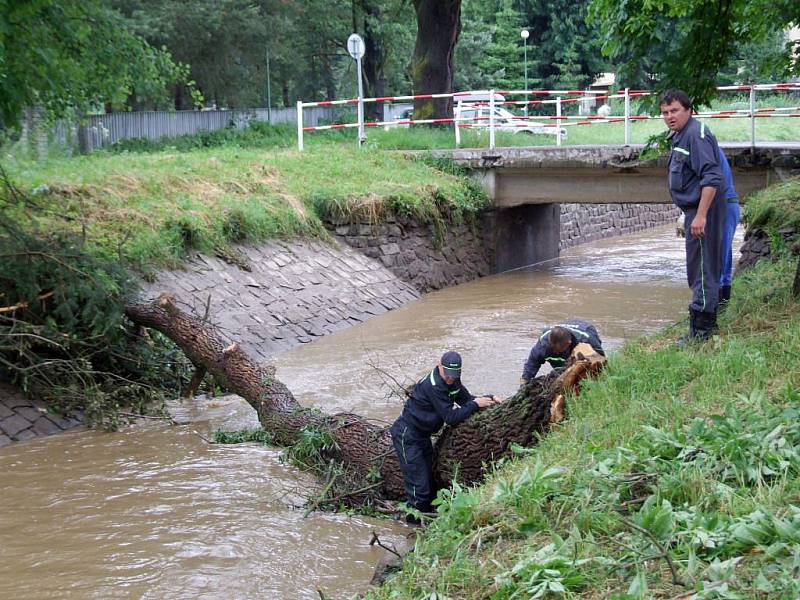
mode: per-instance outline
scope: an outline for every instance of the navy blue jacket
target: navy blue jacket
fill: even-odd
[[[430,436],[440,430],[444,423],[455,425],[461,422],[479,409],[478,404],[474,401],[474,397],[457,379],[452,385],[448,385],[441,376],[437,366],[427,375],[418,381],[406,402],[402,413],[401,418],[420,432]]]
[[[683,210],[697,209],[703,187],[713,187],[717,189],[715,200],[725,201],[727,187],[719,159],[719,147],[716,139],[702,122],[690,117],[683,129],[678,132],[672,132],[669,137],[672,147],[669,159],[668,172],[669,189],[674,204]]]
[[[562,353],[555,353],[548,339],[553,327],[545,329],[536,344],[531,350],[523,370],[522,378],[528,380],[535,377],[540,367],[547,361],[553,368],[561,368],[565,366],[566,362],[575,346],[579,343],[588,343],[600,354],[604,356],[605,354],[602,348],[602,342],[595,327],[588,322],[576,319],[571,319],[557,325],[570,331],[571,341],[567,349]]]

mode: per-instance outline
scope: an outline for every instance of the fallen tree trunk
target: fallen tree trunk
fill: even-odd
[[[278,445],[298,448],[312,440],[319,440],[310,454],[304,445],[299,461],[325,480],[325,494],[313,506],[332,502],[353,506],[372,505],[381,501],[403,499],[403,478],[388,430],[352,413],[327,414],[300,405],[286,386],[275,377],[274,368],[261,366],[251,359],[237,344],[229,344],[206,322],[181,310],[172,295],[163,295],[153,303],[129,305],[125,313],[135,324],[158,330],[175,342],[198,368],[204,368],[229,390],[243,397],[257,412],[260,422]],[[481,479],[486,465],[508,453],[511,444],[530,445],[538,434],[545,431],[551,421],[551,414],[563,414],[563,393],[584,376],[601,368],[605,358],[595,355],[593,362],[578,354],[572,365],[560,378],[535,379],[503,403],[477,413],[456,427],[446,429],[437,439],[434,450],[434,474],[439,485],[449,485],[455,472],[462,483],[474,483]],[[560,399],[561,407],[551,406]]]

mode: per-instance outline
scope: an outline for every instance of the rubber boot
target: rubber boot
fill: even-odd
[[[731,296],[731,285],[720,286],[718,312],[722,311],[726,308]]]
[[[680,337],[676,343],[676,346],[679,348],[685,347],[696,335],[696,316],[698,312],[692,309],[689,309],[689,328],[688,333]]]
[[[717,316],[715,312],[703,312],[697,311],[695,318],[695,337],[698,341],[707,339],[713,336],[717,330]]]

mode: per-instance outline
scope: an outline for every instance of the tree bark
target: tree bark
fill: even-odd
[[[417,18],[417,35],[411,70],[415,95],[453,92],[453,57],[456,43],[460,34],[460,18],[461,0],[413,0]],[[414,119],[437,118],[447,118],[452,116],[452,98],[416,100],[414,107]]]
[[[205,321],[181,311],[173,296],[165,294],[150,304],[133,304],[126,307],[126,315],[137,325],[156,329],[174,341],[194,364],[204,368],[229,390],[241,396],[256,410],[262,427],[271,433],[276,444],[293,447],[309,429],[324,432],[335,441],[319,455],[315,472],[319,475],[327,471],[328,484],[334,483],[329,465],[339,465],[337,486],[326,485],[338,503],[361,506],[383,499],[398,500],[404,498],[403,478],[388,428],[377,426],[360,416],[350,413],[327,414],[301,406],[287,387],[275,377],[274,368],[257,364],[235,343],[229,343]],[[551,420],[551,403],[571,384],[603,367],[604,359],[592,363],[581,356],[560,378],[535,379],[503,403],[477,413],[456,427],[448,428],[437,439],[434,450],[434,477],[441,487],[449,485],[455,473],[461,483],[475,483],[482,478],[486,465],[508,453],[512,443],[529,446],[541,432],[545,432]]]
[[[358,4],[363,14],[363,25],[365,48],[365,53],[362,66],[365,80],[366,96],[383,97],[385,93],[385,82],[384,67],[385,59],[383,49],[373,25],[381,19],[380,8],[374,0],[360,0]],[[384,104],[375,102],[366,105],[367,119],[379,121],[383,120],[383,110]],[[358,31],[358,27],[354,27],[354,31]]]

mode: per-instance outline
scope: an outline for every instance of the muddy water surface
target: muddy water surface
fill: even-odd
[[[254,412],[240,402],[213,400],[185,408],[193,423],[172,427],[157,422],[116,433],[74,432],[5,447],[0,454],[0,598],[318,598],[317,588],[342,599],[363,589],[383,551],[368,544],[373,529],[387,542],[397,542],[408,530],[404,525],[367,518],[319,513],[304,519],[299,504],[314,482],[280,461],[278,450],[253,445],[213,446],[203,441],[218,427],[234,429],[254,422]],[[487,278],[439,292],[359,326],[275,357],[279,375],[305,404],[316,404],[330,411],[349,409],[388,422],[400,412],[401,402],[389,394],[391,378],[404,383],[423,374],[446,348],[460,349],[464,357],[464,382],[474,392],[513,393],[530,346],[543,326],[577,315],[596,323],[607,349],[614,351],[625,339],[658,330],[683,315],[688,298],[683,267],[682,244],[667,227],[634,236],[603,241],[569,250],[558,262]]]

